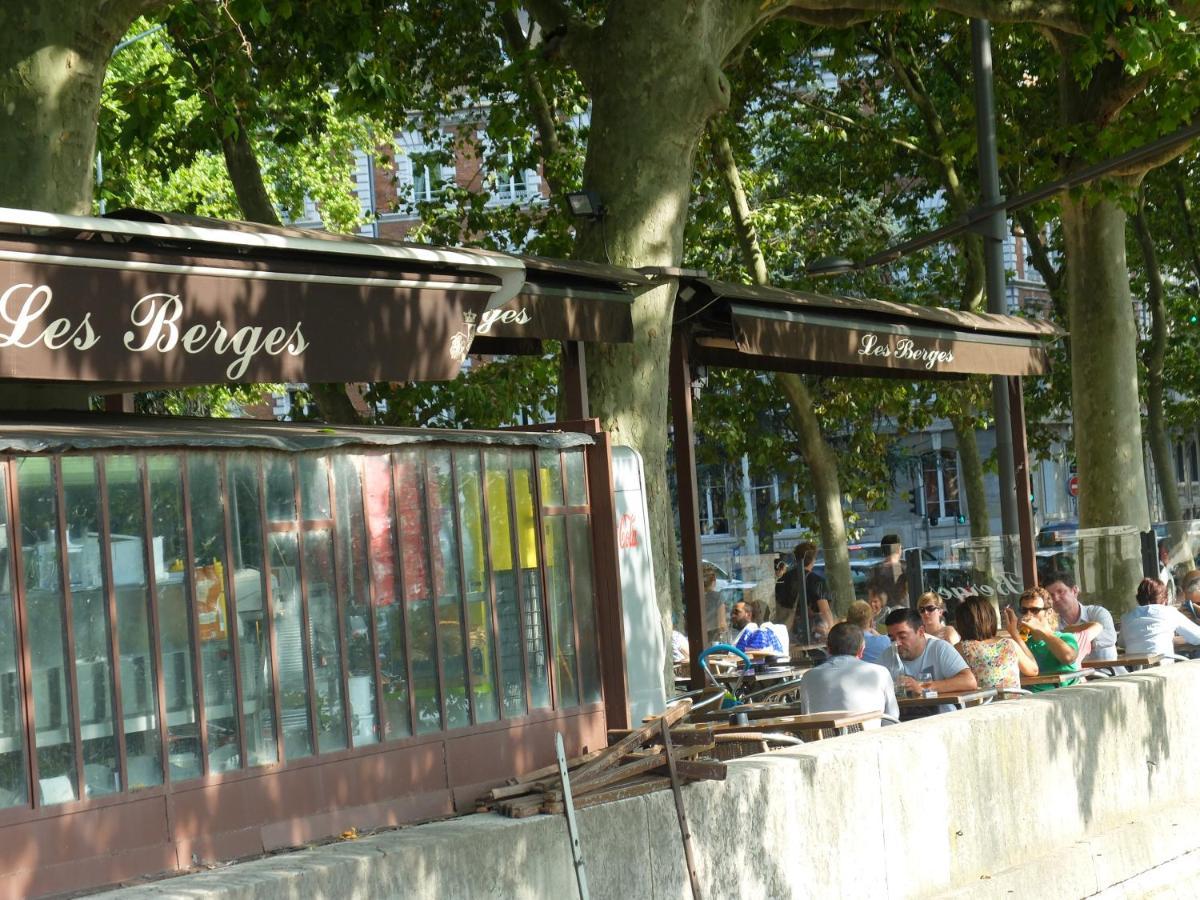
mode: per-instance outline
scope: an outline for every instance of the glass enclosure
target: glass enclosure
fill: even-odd
[[[303,453],[210,449],[10,456],[0,462],[0,807],[52,805],[144,789],[524,716],[532,711],[594,703],[601,699],[589,502],[584,451],[431,444],[390,451],[354,447]]]

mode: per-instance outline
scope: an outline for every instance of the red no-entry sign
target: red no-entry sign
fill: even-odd
[[[1077,474],[1070,477],[1068,484],[1068,490],[1071,497],[1078,497],[1079,493],[1079,480]]]

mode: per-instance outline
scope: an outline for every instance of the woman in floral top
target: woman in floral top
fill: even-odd
[[[998,635],[998,616],[990,600],[977,596],[968,599],[960,605],[956,614],[956,620],[961,639],[956,647],[975,675],[980,688],[1019,688],[1021,675],[1038,675],[1038,665],[1026,647],[1007,635]]]

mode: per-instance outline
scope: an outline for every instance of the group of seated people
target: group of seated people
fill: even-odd
[[[965,599],[956,610],[956,627],[945,624],[944,600],[935,593],[920,596],[917,609],[896,608],[885,615],[886,637],[875,632],[872,606],[861,601],[851,604],[845,620],[830,629],[827,645],[829,660],[805,675],[798,690],[803,709],[811,713],[841,710],[879,713],[897,719],[896,693],[956,692],[990,688],[1008,690],[1020,689],[1022,677],[1077,672],[1083,660],[1117,660],[1117,631],[1110,613],[1103,606],[1080,603],[1078,586],[1071,572],[1058,572],[1047,577],[1044,585],[1026,590],[1020,596],[1016,609],[1005,607],[1000,618],[990,598],[975,596]],[[1160,580],[1144,578],[1136,593],[1138,606],[1121,617],[1121,634],[1126,655],[1173,655],[1177,639],[1200,645],[1200,624],[1169,604],[1168,589]],[[1182,593],[1192,592],[1200,603],[1200,570],[1183,579]],[[1031,693],[1053,689],[1058,683],[1030,685]],[[954,707],[945,704],[935,711],[947,711]]]

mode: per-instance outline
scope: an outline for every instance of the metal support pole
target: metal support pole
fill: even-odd
[[[989,22],[983,19],[971,19],[971,26],[979,168],[983,206],[992,206],[1002,201],[997,156],[994,101],[992,86],[992,63]],[[1002,530],[1005,535],[1014,535],[1019,531],[1015,471],[1012,449],[1012,427],[1006,377],[995,376],[992,386],[999,478]],[[1007,312],[1003,250],[1006,231],[1006,216],[1003,209],[999,209],[979,224],[978,232],[983,236],[986,277],[987,308],[989,312],[1003,314]]]
[[[1018,375],[1006,378],[1009,388],[1009,401],[1012,418],[1012,451],[1015,464],[1015,477],[1022,579],[1025,588],[1035,587],[1038,582],[1034,538],[1034,524],[1031,497],[1030,474],[1022,386],[1022,380]]]
[[[695,460],[691,383],[691,369],[688,358],[687,334],[677,331],[673,337],[670,353],[670,373],[669,390],[671,403],[681,542],[681,562],[683,573],[683,593],[690,650],[691,685],[694,690],[703,686],[704,678],[699,663],[700,652],[707,646],[702,572],[698,490]]]

